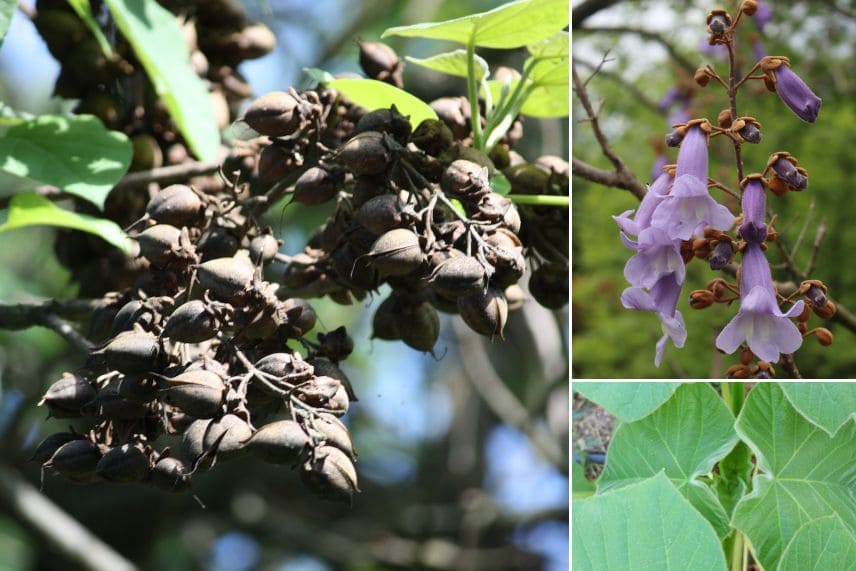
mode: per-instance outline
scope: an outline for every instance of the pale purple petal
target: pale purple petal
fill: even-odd
[[[676,178],[679,179],[684,175],[691,175],[706,183],[708,176],[708,149],[707,136],[697,124],[689,128],[681,144],[677,161],[676,174]]]
[[[776,90],[783,102],[801,119],[807,122],[814,123],[818,116],[822,102],[801,79],[790,68],[787,64],[783,64],[773,71],[776,78]]]
[[[741,312],[738,313],[723,329],[717,337],[715,343],[717,348],[726,353],[730,354],[737,350],[741,344],[745,341],[746,335],[743,331],[743,322],[746,316]]]
[[[652,219],[652,226],[664,229],[671,239],[687,240],[694,235],[702,237],[704,227],[708,225],[720,230],[728,230],[733,224],[734,218],[726,207],[718,204],[709,194],[706,183],[691,175],[684,175],[676,179],[671,194],[663,200],[654,212]]]
[[[656,306],[650,294],[642,288],[638,287],[625,288],[621,295],[621,302],[625,308],[640,311],[656,311]]]
[[[759,227],[764,224],[766,214],[765,211],[765,193],[761,183],[757,180],[750,180],[746,185],[743,191],[742,200],[741,198],[744,219],[744,223],[750,223]]]
[[[773,19],[773,12],[770,6],[765,2],[760,0],[756,1],[757,7],[755,14],[753,16],[755,22],[759,30],[763,31],[764,27]]]
[[[679,242],[669,239],[661,229],[652,227],[642,231],[639,236],[637,252],[625,265],[624,276],[631,285],[644,287],[650,289],[662,276],[672,273],[678,275],[678,280],[682,282],[685,275],[686,268],[681,255]]]
[[[613,220],[617,223],[623,234],[627,234],[638,235],[639,231],[638,225],[635,220],[630,220],[630,215],[635,212],[635,209],[631,209],[623,212],[616,216],[612,216]]]
[[[795,318],[799,316],[803,312],[804,306],[804,302],[801,300],[799,300],[785,313],[783,315],[788,318]]]

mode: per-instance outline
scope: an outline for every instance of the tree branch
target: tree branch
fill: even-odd
[[[60,335],[73,346],[82,352],[87,353],[91,350],[92,344],[84,336],[77,332],[67,320],[80,321],[85,319],[95,310],[107,304],[105,299],[89,300],[74,299],[61,301],[53,300],[47,302],[32,304],[0,304],[0,329],[18,330],[38,325],[50,328]]]
[[[14,516],[47,540],[71,560],[78,564],[83,568],[93,571],[131,571],[137,568],[43,495],[30,484],[16,471],[7,467],[0,466],[0,500]]]
[[[572,173],[593,182],[607,186],[624,189],[629,191],[640,200],[644,197],[646,191],[644,186],[634,177],[629,180],[618,173],[598,168],[591,165],[572,156]]]
[[[653,41],[662,45],[666,50],[672,59],[688,72],[693,75],[697,67],[678,51],[674,45],[659,33],[648,30],[626,26],[612,26],[610,27],[595,27],[579,28],[577,32],[582,33],[626,34],[635,34],[647,40]]]
[[[581,24],[587,19],[599,11],[610,7],[618,3],[622,0],[585,0],[572,10],[572,29],[579,29]]]

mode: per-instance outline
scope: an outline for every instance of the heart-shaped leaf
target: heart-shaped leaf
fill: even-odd
[[[406,60],[417,65],[443,73],[460,77],[468,77],[468,62],[466,50],[461,49],[437,55],[423,59],[406,56]],[[489,67],[486,61],[478,55],[474,55],[474,60],[476,63],[476,80],[480,81],[489,74]]]
[[[17,123],[8,129],[0,138],[0,169],[8,173],[58,187],[71,194],[79,196],[102,208],[107,195],[115,183],[127,172],[132,156],[132,145],[124,134],[106,129],[96,117],[89,115],[43,115],[33,119]]]
[[[190,55],[183,37],[182,31],[174,15],[153,0],[105,0],[111,13],[123,35],[128,40],[160,97],[164,100],[168,110],[194,154],[202,160],[215,160],[221,140],[211,100],[204,82],[195,73],[190,62]]]
[[[648,383],[640,382],[616,382],[573,382],[573,388],[582,394],[588,399],[598,404],[623,421],[630,422],[640,419],[651,413],[670,398],[681,383],[673,382]]]
[[[441,22],[420,24],[390,28],[383,33],[383,38],[392,35],[450,40],[461,43],[492,48],[509,49],[528,45],[549,37],[569,25],[569,3],[564,0],[516,0],[489,11]]]
[[[800,527],[784,551],[778,571],[825,571],[835,569],[854,571],[856,567],[856,538],[848,531],[839,518],[832,516],[812,520]]]
[[[370,111],[389,108],[394,104],[399,112],[404,116],[408,116],[412,126],[417,127],[424,119],[437,119],[437,115],[428,104],[411,94],[394,86],[381,81],[370,79],[335,79],[327,84],[339,91],[358,105]]]
[[[756,557],[765,569],[776,569],[785,549],[800,527],[811,520],[835,514],[851,534],[856,534],[856,423],[850,422],[832,437],[798,413],[788,401],[781,387],[771,383],[760,383],[751,391],[736,423],[737,432],[755,453],[760,473],[753,478],[752,492],[741,500],[735,508],[732,525],[745,533],[751,541]]]
[[[791,404],[807,419],[820,427],[832,436],[851,418],[856,417],[856,384],[850,383],[835,383],[796,382],[792,383],[784,383],[780,385]]]
[[[132,242],[121,228],[112,221],[62,209],[47,199],[35,193],[26,192],[16,195],[11,199],[6,222],[0,228],[0,233],[24,227],[44,225],[70,228],[87,232],[97,235],[109,243],[130,254],[133,246]]]
[[[573,554],[572,568],[576,571],[646,571],[661,570],[726,571],[725,558],[718,538],[712,527],[675,488],[663,473],[649,479],[583,500],[574,501],[572,510]]]
[[[620,425],[614,434],[609,447],[606,466],[598,481],[598,493],[630,484],[649,478],[663,471],[672,483],[711,524],[720,538],[726,537],[730,530],[727,515],[713,490],[699,478],[711,472],[715,463],[725,457],[738,441],[733,425],[734,419],[723,401],[707,383],[686,383],[679,387],[669,400],[649,415],[635,422]]]

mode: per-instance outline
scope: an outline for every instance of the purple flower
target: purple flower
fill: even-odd
[[[699,49],[706,57],[713,57],[722,60],[727,60],[728,56],[728,48],[723,44],[717,44],[711,45],[705,37],[699,43]]]
[[[759,40],[755,40],[752,44],[752,50],[754,55],[757,60],[760,60],[767,55],[766,49],[763,43]]]
[[[625,289],[621,297],[622,303],[626,308],[635,310],[656,312],[661,322],[663,335],[656,344],[655,366],[659,367],[664,353],[667,341],[671,340],[677,348],[683,348],[687,335],[686,327],[682,314],[677,309],[677,304],[682,287],[683,278],[678,278],[677,274],[671,273],[662,276],[647,293],[643,288],[633,287]]]
[[[753,178],[746,185],[743,191],[742,200],[743,215],[744,219],[742,224],[739,229],[741,237],[749,243],[759,244],[766,240],[767,234],[767,227],[765,223],[765,192],[759,180]]]
[[[771,363],[778,361],[780,353],[790,354],[796,351],[802,343],[802,336],[798,329],[790,319],[799,315],[803,309],[804,301],[798,301],[786,314],[781,311],[776,301],[776,295],[769,266],[759,244],[749,243],[743,253],[740,280],[740,290],[741,304],[738,313],[721,332],[716,340],[716,347],[729,354],[734,352],[743,342],[747,343],[751,351],[760,359]]]
[[[807,188],[808,181],[807,177],[799,172],[791,161],[780,157],[773,164],[773,168],[779,178],[786,182],[789,186],[800,189],[804,189]]]
[[[756,2],[757,8],[753,18],[759,30],[763,32],[764,27],[773,19],[773,11],[767,3],[760,0]]]
[[[625,279],[633,286],[640,286],[651,290],[662,276],[674,273],[679,283],[683,283],[685,277],[686,269],[680,251],[680,241],[669,238],[661,228],[651,227],[641,231],[637,241],[631,240],[622,232],[622,239],[627,247],[637,250],[636,254],[627,261],[624,271]]]
[[[683,103],[680,107],[667,118],[667,124],[672,125],[682,123],[687,123],[691,118],[689,111],[689,107],[687,103]]]
[[[658,106],[661,111],[665,111],[674,103],[678,100],[680,96],[680,92],[677,86],[673,86],[664,94],[659,103]]]
[[[642,200],[634,218],[631,221],[630,216],[635,210],[628,210],[617,216],[612,217],[625,234],[639,235],[645,229],[651,226],[651,219],[653,212],[668,192],[670,185],[671,187],[672,177],[661,170],[660,171],[654,182],[649,188]],[[634,244],[631,248],[636,249]]]
[[[663,174],[663,168],[668,162],[668,157],[664,154],[660,153],[656,158],[653,166],[651,172],[651,179],[655,181]]]
[[[818,116],[822,102],[799,77],[792,71],[787,63],[783,63],[773,71],[776,79],[776,90],[783,102],[801,119],[807,122],[814,123]]]

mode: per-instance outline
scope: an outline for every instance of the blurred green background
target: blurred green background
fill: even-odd
[[[763,170],[770,153],[787,149],[809,173],[809,189],[779,198],[768,192],[768,205],[779,216],[775,226],[791,249],[805,228],[800,248],[793,254],[799,268],[805,269],[820,221],[826,222],[826,233],[811,277],[827,283],[830,295],[849,309],[856,309],[856,266],[851,262],[856,241],[856,209],[851,178],[856,164],[852,146],[856,133],[856,59],[856,13],[848,2],[766,2],[774,14],[762,35],[753,21],[744,19],[736,32],[742,70],[754,65],[750,41],[760,38],[769,55],[788,55],[792,68],[824,102],[816,124],[805,124],[759,82],[752,82],[738,94],[738,115],[755,117],[762,125],[763,139],[759,145],[743,145],[746,174]],[[687,346],[679,350],[670,345],[660,369],[653,367],[654,345],[662,331],[655,315],[623,309],[618,297],[626,286],[622,270],[631,252],[622,246],[617,227],[610,217],[639,205],[628,191],[600,186],[575,175],[572,182],[573,208],[572,363],[574,378],[694,378],[721,377],[729,366],[738,362],[737,355],[722,355],[713,348],[717,334],[737,311],[737,306],[714,305],[702,311],[688,308],[689,293],[717,276],[704,261],[691,261],[679,308],[687,321]],[[667,114],[657,109],[657,103],[678,78],[709,62],[723,77],[729,72],[725,59],[700,51],[706,43],[705,18],[709,10],[723,5],[734,15],[738,3],[632,1],[620,2],[579,23],[581,29],[574,29],[573,52],[581,77],[588,78],[607,52],[607,62],[587,87],[612,146],[642,183],[651,183],[651,171],[657,154],[654,147],[670,130]],[[856,378],[855,333],[834,321],[823,322],[813,315],[808,327],[825,326],[836,335],[832,347],[822,347],[810,336],[795,355],[797,365],[806,378]],[[599,149],[578,99],[573,99],[572,156],[602,168],[613,169]],[[710,144],[710,176],[738,188],[731,142],[717,137]],[[708,117],[715,125],[718,112],[728,106],[725,90],[714,82],[695,92],[690,109],[693,117]],[[775,280],[788,281],[778,249],[774,245],[767,251]],[[712,195],[739,214],[737,201],[713,188]],[[689,65],[688,70],[666,50],[666,43]],[[677,149],[666,149],[671,164],[676,161]],[[658,39],[638,33],[653,32]],[[625,28],[620,34],[606,29]]]

